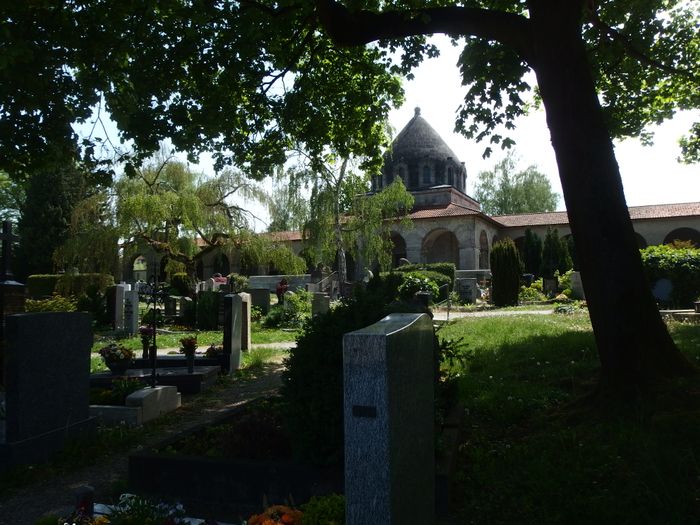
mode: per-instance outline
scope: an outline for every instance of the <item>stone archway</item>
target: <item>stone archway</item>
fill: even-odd
[[[125,276],[125,281],[130,282],[142,281],[145,282],[148,280],[148,259],[141,252],[132,257],[127,269],[128,275]]]
[[[400,259],[407,259],[407,251],[405,239],[397,232],[391,232],[390,239],[392,244],[391,267],[394,268],[398,267]]]
[[[451,262],[455,264],[455,267],[459,268],[459,242],[453,232],[442,228],[439,228],[429,233],[423,240],[422,251],[423,260],[428,263],[445,262]]]
[[[479,241],[479,269],[486,269],[490,268],[489,251],[488,236],[485,230],[481,230]]]
[[[225,254],[220,252],[214,257],[213,262],[212,273],[218,273],[223,276],[227,276],[231,273],[230,269],[230,265],[229,258]]]
[[[682,227],[683,228],[678,228],[670,232],[664,239],[663,244],[669,244],[676,240],[683,241],[688,241],[693,243],[696,247],[700,247],[700,232],[692,228]]]

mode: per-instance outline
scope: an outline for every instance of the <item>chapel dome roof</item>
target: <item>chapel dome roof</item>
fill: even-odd
[[[458,158],[440,136],[421,115],[420,108],[416,107],[414,116],[397,136],[393,142],[391,147],[385,155],[395,161],[401,159],[405,160],[418,159],[439,159],[443,160],[450,157],[456,162],[458,162]]]

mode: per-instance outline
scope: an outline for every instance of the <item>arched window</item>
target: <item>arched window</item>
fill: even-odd
[[[454,177],[453,170],[450,166],[450,168],[448,168],[448,179],[447,184],[452,185],[454,185]]]
[[[429,166],[425,165],[424,167],[423,165],[423,179],[422,181],[423,185],[430,185],[432,181],[431,180],[431,171]]]

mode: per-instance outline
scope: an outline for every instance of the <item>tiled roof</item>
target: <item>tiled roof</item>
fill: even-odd
[[[700,202],[691,202],[689,203],[666,204],[631,207],[629,208],[631,219],[653,219],[679,217],[695,216],[700,215]]]
[[[506,227],[540,226],[541,225],[568,224],[568,216],[566,211],[560,211],[558,212],[552,212],[495,216],[491,217],[496,221]]]
[[[283,242],[298,241],[302,241],[302,233],[299,231],[285,231],[281,232],[269,232],[262,234],[274,241]]]
[[[410,217],[412,219],[424,219],[455,216],[482,215],[479,211],[471,209],[452,203],[451,203],[445,207],[441,207],[421,208],[415,209],[411,212]]]
[[[679,217],[700,216],[700,202],[693,202],[689,203],[665,204],[629,207],[630,216],[632,220],[657,219]],[[494,216],[493,219],[505,227],[514,227],[539,226],[561,224],[568,224],[568,216],[566,211],[512,215]]]

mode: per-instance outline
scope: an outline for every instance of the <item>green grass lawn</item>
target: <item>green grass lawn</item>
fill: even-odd
[[[457,522],[479,524],[675,524],[700,523],[700,472],[697,458],[700,453],[700,380],[692,379],[667,385],[655,401],[614,410],[583,402],[574,404],[593,389],[599,364],[587,312],[583,311],[570,315],[524,316],[460,319],[439,330],[440,338],[464,338],[461,363],[454,363],[454,372],[459,374],[459,393],[465,404],[464,434],[459,451],[453,499]],[[682,351],[695,363],[700,358],[700,326],[672,323],[669,330]]]
[[[219,331],[181,332],[175,333],[157,333],[157,344],[159,348],[176,348],[180,346],[180,339],[188,335],[197,334],[199,349],[204,349],[212,344],[221,345],[223,341],[223,331]],[[297,332],[263,327],[256,322],[251,324],[251,344],[265,344],[294,341],[296,340]],[[139,356],[142,350],[141,337],[137,335],[130,337],[117,339],[111,334],[96,334],[92,350],[93,354],[108,343],[117,342],[135,351]]]

